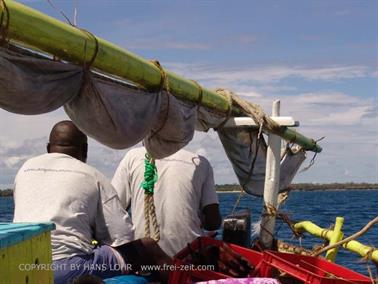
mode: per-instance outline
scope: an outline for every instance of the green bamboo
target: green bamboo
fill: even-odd
[[[96,45],[95,36],[87,32],[57,20],[42,13],[12,0],[3,0],[0,4],[0,13],[10,17],[8,37],[13,40],[36,48],[70,62],[81,65],[91,59],[95,52]],[[162,72],[155,64],[140,57],[103,39],[96,37],[98,44],[98,51],[92,67],[106,73],[123,78],[151,90],[159,89],[161,82]],[[183,78],[166,70],[170,93],[180,99],[198,102],[201,90],[195,82]],[[202,88],[202,105],[214,110],[225,113],[229,108],[229,103],[227,99],[213,91]],[[293,141],[307,150],[318,152],[322,150],[314,141],[288,128],[283,128],[279,134],[283,139]],[[238,108],[233,106],[233,113],[239,115],[244,113]],[[8,16],[4,7],[1,3],[5,3],[9,12]]]

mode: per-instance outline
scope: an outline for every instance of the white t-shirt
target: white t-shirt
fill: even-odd
[[[197,155],[184,150],[181,150],[166,159],[156,160],[156,164],[158,175],[158,179],[155,185],[154,192],[154,201],[156,209],[157,220],[160,228],[160,239],[159,244],[164,251],[171,256],[175,254],[196,238],[205,233],[201,227],[202,209],[209,204],[218,204],[218,199],[214,185],[214,181],[212,167],[206,158]],[[120,198],[122,205],[127,209],[131,204],[131,215],[135,231],[135,238],[142,238],[145,236],[144,231],[144,190],[140,187],[144,177],[144,161],[146,150],[143,148],[137,148],[129,151],[121,162],[113,178],[112,183]]]
[[[56,228],[51,234],[53,261],[77,255],[91,254],[93,250],[92,239],[96,240],[101,244],[116,246],[126,243],[134,239],[134,235],[130,217],[122,207],[116,192],[107,179],[100,172],[86,164],[68,155],[56,153],[52,153],[39,156],[26,161],[19,171],[16,177],[14,195],[15,207],[14,222],[55,222]]]

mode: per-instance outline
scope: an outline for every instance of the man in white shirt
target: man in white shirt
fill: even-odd
[[[154,200],[158,225],[160,230],[160,239],[158,244],[168,255],[172,256],[196,238],[205,234],[205,230],[211,231],[218,229],[221,224],[221,219],[219,211],[218,198],[215,190],[212,167],[206,158],[181,149],[176,153],[166,158],[155,161],[158,178],[154,190]],[[145,221],[144,216],[144,192],[141,187],[144,177],[145,166],[144,161],[146,152],[145,148],[137,148],[129,151],[121,162],[112,180],[112,184],[116,190],[125,209],[131,208],[131,216],[135,231],[135,238],[145,237],[144,230]]]
[[[109,182],[100,172],[86,164],[87,152],[87,137],[70,121],[63,121],[56,124],[51,131],[46,154],[35,157],[25,162],[16,176],[14,196],[15,205],[14,222],[54,222],[57,228],[51,233],[52,251],[54,266],[54,283],[66,283],[73,278],[87,273],[103,277],[108,277],[124,273],[134,268],[128,264],[136,265],[163,262],[170,263],[170,258],[164,254],[154,241],[147,239],[131,242],[134,238],[134,233],[129,215],[122,207],[116,192]],[[94,239],[100,245],[96,248],[92,243]]]

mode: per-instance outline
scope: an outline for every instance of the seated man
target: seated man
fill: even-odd
[[[159,245],[168,255],[172,256],[196,238],[205,234],[204,229],[209,231],[218,229],[221,224],[221,217],[219,211],[218,198],[215,190],[212,167],[206,158],[197,155],[184,150],[181,150],[167,158],[155,161],[158,178],[154,190],[154,199],[157,220],[160,231]],[[135,230],[135,238],[141,238],[145,236],[144,229],[144,192],[141,188],[145,170],[144,161],[146,152],[145,148],[137,148],[129,151],[121,162],[113,178],[112,183],[120,198],[123,208],[128,209],[131,205],[131,215]]]
[[[14,222],[55,222],[56,228],[51,234],[55,284],[66,283],[75,277],[86,274],[91,274],[103,277],[108,277],[124,273],[128,270],[137,270],[140,264],[151,264],[170,263],[171,259],[165,254],[152,239],[143,239],[131,242],[135,238],[129,215],[122,207],[117,194],[109,182],[100,172],[86,164],[87,152],[87,137],[70,121],[63,121],[56,124],[51,131],[46,154],[35,157],[25,162],[16,177],[14,195],[15,205]],[[94,239],[100,245],[96,248],[92,243]]]

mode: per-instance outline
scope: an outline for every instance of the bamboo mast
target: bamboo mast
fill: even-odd
[[[12,0],[1,0],[0,5],[0,14],[4,15],[3,26],[9,19],[9,25],[7,29],[7,37],[13,41],[28,45],[78,65],[88,61],[94,55],[97,41],[98,51],[92,67],[102,72],[123,78],[144,87],[149,90],[159,89],[162,78],[162,71],[153,63],[103,39],[96,37],[88,32],[55,19],[33,9]],[[165,71],[171,94],[180,99],[198,102],[202,92],[201,104],[209,108],[226,114],[230,106],[227,98],[220,95],[213,91],[201,87],[194,81],[182,78],[172,72]],[[289,128],[283,127],[278,135],[284,139],[296,143],[305,149],[316,152],[321,152],[322,148],[312,139],[308,138]],[[233,106],[233,115],[244,115],[242,110]]]

